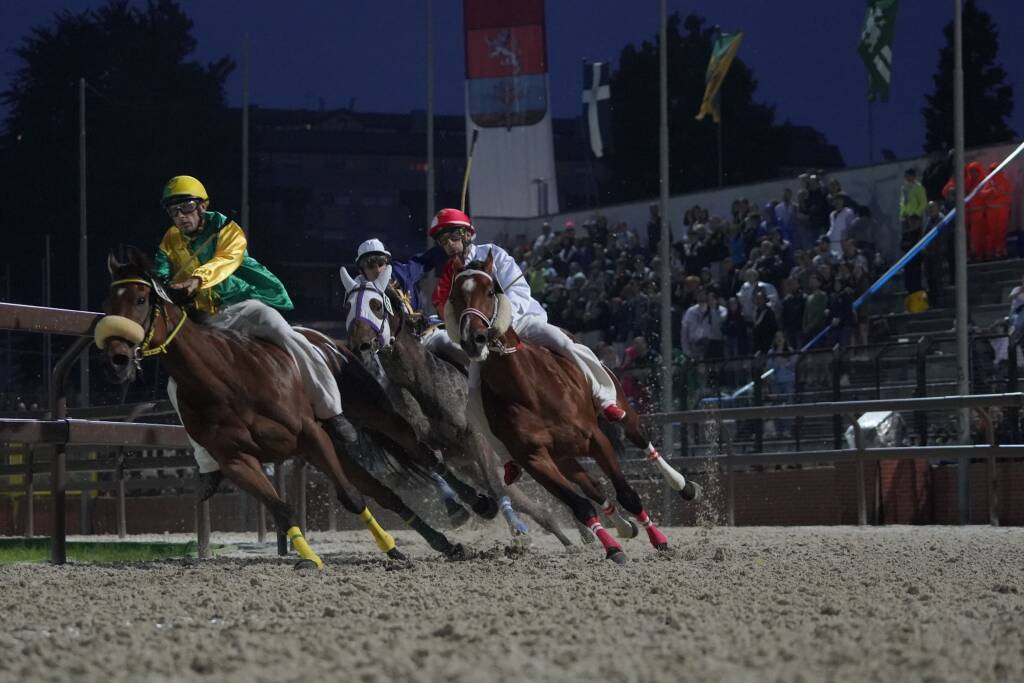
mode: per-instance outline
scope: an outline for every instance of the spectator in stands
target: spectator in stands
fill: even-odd
[[[598,343],[595,353],[600,361],[609,369],[614,371],[619,369],[620,365],[620,361],[612,345],[603,341]]]
[[[846,239],[842,245],[842,254],[839,263],[848,267],[851,271],[854,267],[859,266],[866,269],[868,266],[868,262],[866,258],[858,248],[855,239]]]
[[[768,295],[764,289],[759,288],[754,295],[754,310],[752,332],[753,352],[766,354],[769,350],[776,334],[779,330],[776,316],[769,302]]]
[[[739,270],[735,266],[733,259],[729,256],[722,260],[721,269],[721,273],[718,279],[718,285],[720,290],[726,298],[736,295],[742,285],[742,281]]]
[[[777,289],[788,272],[781,259],[776,253],[773,245],[768,239],[761,242],[760,251],[760,255],[754,266],[758,273],[760,280],[769,283]]]
[[[658,253],[661,238],[662,220],[660,214],[660,207],[659,203],[653,202],[649,205],[649,219],[647,225],[647,243],[648,251],[651,255]],[[671,235],[669,241],[672,242]]]
[[[802,247],[802,237],[797,230],[798,224],[797,220],[798,208],[793,200],[793,194],[791,188],[785,188],[783,192],[782,200],[775,205],[774,212],[776,222],[781,231],[783,239],[795,244],[798,248]]]
[[[812,174],[806,177],[804,201],[800,206],[800,210],[807,218],[808,228],[812,234],[819,235],[823,234],[829,227],[829,217],[830,213],[828,199],[826,193],[820,184],[818,176]]]
[[[758,272],[751,267],[744,273],[744,283],[737,294],[744,317],[752,325],[755,319],[756,301],[755,295],[757,291],[762,291],[773,309],[780,309],[780,300],[776,288],[769,283],[759,280]]]
[[[830,241],[830,248],[833,254],[837,256],[842,253],[842,244],[846,240],[849,229],[855,218],[853,211],[847,205],[847,198],[845,194],[840,193],[833,196],[832,200],[833,210],[830,214],[830,226],[827,235]]]
[[[783,290],[785,295],[782,301],[781,323],[782,331],[786,342],[790,348],[797,349],[801,348],[802,342],[803,320],[805,304],[805,296],[800,290],[796,280],[789,278],[783,282]]]
[[[769,389],[775,401],[779,403],[790,403],[795,393],[796,377],[796,368],[799,357],[786,341],[784,334],[780,331],[775,336],[768,354],[766,367],[772,371],[769,377]],[[773,432],[778,433],[788,434],[792,431],[793,418],[783,418],[771,422]]]
[[[800,291],[806,293],[810,292],[810,275],[817,270],[811,262],[811,251],[800,250],[796,252],[795,256],[796,264],[789,273],[789,277],[797,281],[798,285]]]
[[[570,265],[569,270],[569,274],[566,279],[565,284],[566,289],[571,290],[579,290],[584,288],[587,283],[586,275],[582,271],[581,266],[579,262],[573,261]]]
[[[737,357],[749,355],[749,344],[748,325],[742,314],[741,308],[737,297],[733,296],[728,299],[726,307],[726,318],[723,324],[723,338],[727,357]]]
[[[636,406],[638,410],[644,409],[649,402],[650,398],[642,375],[638,375],[635,371],[645,369],[655,364],[655,360],[645,338],[641,336],[636,336],[624,352],[621,368],[624,373],[621,380],[623,391],[627,399]]]
[[[833,334],[832,345],[839,344],[843,350],[848,347],[857,323],[857,317],[853,307],[854,298],[852,286],[847,279],[836,277],[834,284],[834,290],[829,302],[829,307],[832,318]]]
[[[697,303],[686,310],[683,316],[680,337],[682,350],[689,357],[696,360],[705,360],[721,358],[723,353],[723,324],[727,316],[726,307],[719,305],[716,291],[700,289],[697,296]]]
[[[834,262],[834,257],[831,250],[831,241],[829,235],[822,235],[817,241],[817,248],[812,258],[812,262],[815,266],[830,265]]]
[[[865,206],[860,206],[855,211],[855,217],[848,228],[847,238],[855,241],[857,247],[864,255],[873,268],[876,259],[878,238],[876,222],[872,219],[870,210]]]
[[[952,174],[952,150],[944,150],[940,148],[933,148],[928,155],[928,163],[923,172],[921,181],[926,193],[926,198],[931,201],[943,202],[943,188],[948,179]]]
[[[816,274],[812,274],[809,279],[810,293],[805,299],[802,329],[803,342],[806,343],[820,332],[825,325],[830,312],[828,306],[829,300],[827,294],[823,291],[820,276]]]
[[[902,187],[899,208],[899,216],[902,231],[901,244],[901,250],[905,252],[912,248],[920,239],[922,235],[922,222],[927,203],[926,193],[922,185],[918,182],[915,168],[908,168],[904,174],[904,183]],[[922,265],[919,257],[908,262],[904,268],[904,283],[907,293],[914,293],[922,290]]]
[[[927,284],[929,307],[936,308],[942,305],[944,283],[943,278],[944,263],[954,250],[953,229],[945,228],[939,233],[925,249],[921,256],[924,274]],[[923,218],[922,235],[928,232],[944,219],[939,202],[929,201]],[[953,254],[955,262],[955,251]]]

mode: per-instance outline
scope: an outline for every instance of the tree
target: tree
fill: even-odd
[[[998,45],[998,33],[989,13],[978,8],[974,0],[967,0],[963,7],[963,60],[965,145],[971,147],[1007,141],[1015,136],[1007,120],[1013,111],[1013,90],[1011,85],[1005,82],[1008,73],[997,63]],[[933,78],[934,92],[926,96],[927,106],[922,109],[926,124],[925,151],[952,147],[954,143],[953,90],[953,21],[945,26],[946,45],[940,50],[938,68]]]
[[[710,116],[701,121],[694,120],[705,90],[705,73],[712,47],[714,29],[707,26],[704,18],[691,14],[682,21],[677,13],[668,18],[668,99],[671,192],[675,193],[717,186],[718,173],[717,130]],[[622,49],[618,70],[611,75],[612,125],[616,148],[608,162],[614,175],[610,199],[620,201],[653,196],[658,193],[659,119],[659,50],[657,42],[645,41],[638,46],[628,45]],[[754,100],[757,83],[750,68],[737,56],[721,89],[724,174],[725,184],[737,184],[761,180],[778,175],[784,161],[792,161],[787,142],[794,137],[775,124],[775,108]],[[809,136],[831,151],[831,155],[842,165],[841,157],[820,137]],[[808,151],[817,159],[823,155],[816,149]]]
[[[169,221],[159,208],[159,191],[168,177],[185,172],[203,178],[219,206],[230,206],[237,182],[238,136],[232,133],[224,95],[224,81],[235,65],[227,56],[206,66],[187,59],[196,47],[191,21],[173,0],[154,0],[139,10],[124,0],[113,0],[99,9],[78,13],[57,13],[52,26],[35,28],[15,51],[22,62],[9,89],[0,94],[10,109],[0,147],[0,178],[10,201],[0,203],[0,215],[15,271],[15,291],[21,301],[37,300],[40,280],[36,271],[42,252],[42,234],[53,235],[55,304],[77,307],[79,78],[86,78],[87,171],[89,244],[90,304],[98,307],[106,284],[105,253],[121,244],[133,243],[148,251],[154,249]]]

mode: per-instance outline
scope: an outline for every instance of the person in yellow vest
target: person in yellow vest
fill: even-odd
[[[359,446],[356,430],[343,415],[338,387],[324,357],[310,342],[287,323],[279,311],[292,310],[293,305],[285,287],[277,277],[247,253],[247,239],[241,227],[223,214],[209,210],[209,195],[201,182],[192,176],[180,175],[170,179],[164,186],[161,202],[173,222],[164,235],[155,256],[155,273],[173,288],[193,297],[195,308],[212,315],[209,324],[268,340],[286,350],[296,362],[308,397],[316,415],[338,448],[351,452]],[[202,495],[204,500],[214,494],[222,478],[217,462],[193,440],[193,446],[203,485]],[[177,385],[172,379],[168,384],[169,399],[177,412]]]

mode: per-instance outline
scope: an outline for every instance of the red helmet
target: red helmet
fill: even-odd
[[[438,234],[446,230],[456,228],[463,228],[469,231],[470,235],[475,235],[475,230],[472,225],[469,216],[460,210],[451,208],[446,208],[439,211],[434,218],[428,230],[428,234],[431,238],[435,238]]]

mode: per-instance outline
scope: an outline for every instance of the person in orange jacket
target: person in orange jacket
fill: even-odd
[[[986,259],[1001,259],[1006,257],[1006,235],[1009,222],[1013,188],[1012,183],[1002,170],[993,177],[980,194],[983,202],[987,229],[987,239],[984,246]],[[990,173],[996,169],[997,165],[994,161],[989,167]]]
[[[971,260],[979,260],[985,251],[985,246],[988,241],[988,229],[984,207],[981,196],[976,196],[966,207],[966,223],[968,235],[969,251]],[[965,197],[979,185],[985,174],[982,165],[974,160],[965,166],[964,189]],[[955,178],[951,177],[943,189],[943,194],[949,207],[952,207],[955,201]]]

